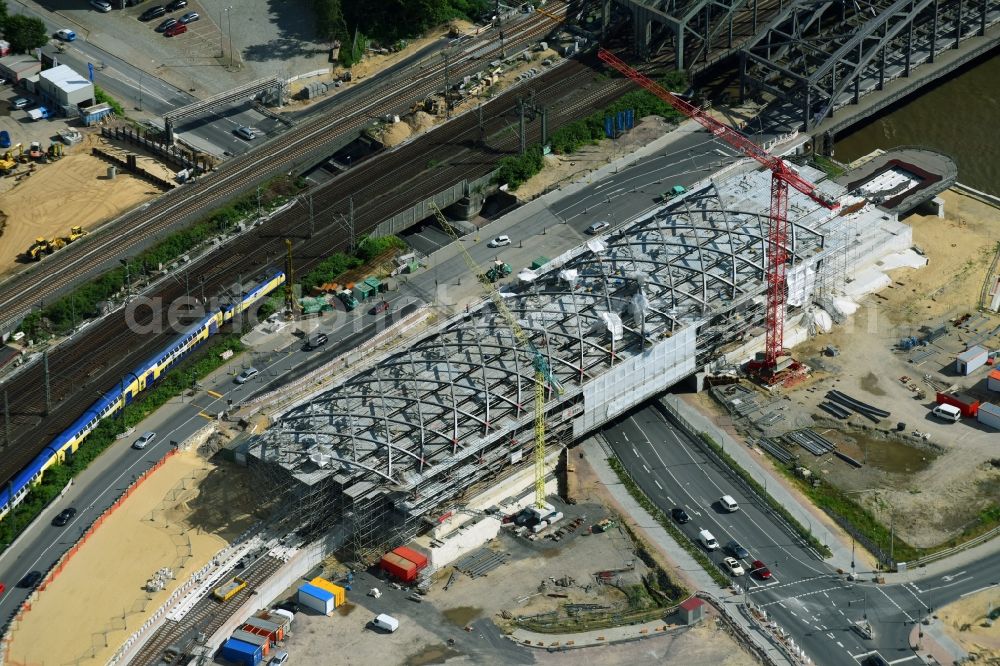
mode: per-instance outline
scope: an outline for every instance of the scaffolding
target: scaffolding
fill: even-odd
[[[489,300],[442,323],[440,327],[276,415],[276,426],[250,440],[246,455],[264,466],[275,466],[298,487],[295,514],[318,528],[345,525],[354,557],[363,561],[427,528],[427,518],[439,515],[488,484],[496,483],[532,464],[535,353],[520,342]],[[609,235],[593,238],[535,270],[522,269],[515,287],[502,290],[503,301],[565,391],[545,402],[547,429],[555,451],[644,400],[706,367],[729,347],[749,343],[764,321],[764,283],[769,205],[769,173],[749,169],[732,175],[726,183],[706,182]],[[790,198],[789,271],[875,261],[887,238],[908,246],[907,227],[874,208],[863,208],[856,225],[871,236],[849,257],[843,218],[796,194]],[[852,204],[842,187],[825,181],[820,187]],[[823,174],[803,167],[803,176],[818,182]]]

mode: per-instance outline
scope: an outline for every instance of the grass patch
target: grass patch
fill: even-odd
[[[846,169],[838,163],[831,159],[820,155],[813,155],[812,160],[813,165],[822,170],[828,177],[833,178],[839,177],[845,173]]]
[[[821,542],[804,526],[796,520],[784,506],[766,492],[764,488],[730,456],[724,450],[711,436],[703,432],[698,434],[703,442],[754,490],[759,497],[763,498],[770,508],[777,513],[804,539],[825,558],[833,556],[830,548]]]
[[[139,423],[160,407],[194,385],[197,381],[226,363],[219,355],[228,350],[238,353],[244,350],[238,334],[233,333],[218,338],[208,346],[199,350],[172,370],[152,389],[141,394],[116,417],[106,418],[82,441],[75,454],[67,455],[65,462],[54,465],[45,471],[41,482],[30,490],[25,499],[0,522],[0,552],[4,551],[62,491],[68,482],[82,471],[116,441],[119,435]]]
[[[216,210],[187,228],[177,231],[128,261],[128,269],[123,264],[77,287],[70,293],[38,310],[34,310],[24,318],[18,329],[34,340],[46,334],[63,335],[69,333],[82,321],[99,316],[101,303],[112,300],[125,289],[127,273],[134,287],[144,275],[152,274],[161,265],[167,266],[211,238],[229,231],[240,221],[255,215],[258,209],[257,192],[251,192]],[[263,213],[276,209],[304,188],[304,183],[280,176],[262,186],[260,205]]]
[[[688,539],[665,513],[652,502],[634,481],[620,461],[615,458],[607,458],[608,463],[624,486],[636,501],[664,528],[685,551],[692,556],[720,587],[727,588],[731,586],[731,581],[699,547]]]

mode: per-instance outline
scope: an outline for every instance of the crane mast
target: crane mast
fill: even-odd
[[[768,249],[765,272],[767,306],[766,311],[766,335],[764,359],[755,366],[764,375],[773,375],[777,367],[778,359],[784,352],[783,342],[786,290],[788,187],[792,187],[825,208],[836,211],[840,204],[819,191],[816,185],[805,179],[779,157],[772,155],[739,132],[706,114],[698,107],[677,96],[626,63],[613,53],[602,48],[598,52],[598,58],[618,71],[683,114],[699,123],[717,138],[724,141],[743,155],[756,160],[772,172],[770,210],[767,239]]]

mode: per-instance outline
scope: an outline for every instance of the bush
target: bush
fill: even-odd
[[[402,250],[407,248],[406,244],[400,237],[389,235],[391,236],[378,237],[366,236],[362,237],[358,244],[357,253],[358,257],[363,261],[369,261],[391,249]]]
[[[117,416],[104,419],[85,439],[74,454],[68,456],[63,463],[54,465],[45,471],[42,481],[31,489],[23,501],[5,517],[0,525],[0,552],[6,549],[21,532],[58,496],[69,481],[83,470],[117,440],[117,436],[139,423],[164,404],[225,363],[220,355],[228,349],[237,354],[245,349],[236,334],[220,337],[209,346],[201,349],[173,369],[152,389],[141,394]]]
[[[617,475],[623,485],[641,507],[655,519],[688,554],[692,556],[720,587],[727,588],[731,586],[731,581],[700,548],[689,540],[676,526],[665,513],[650,500],[634,481],[620,461],[615,458],[608,458],[607,462]]]
[[[120,117],[124,117],[125,113],[124,109],[120,103],[109,95],[102,89],[95,85],[94,88],[94,98],[97,103],[107,103],[112,109],[115,115]]]
[[[522,155],[504,157],[499,162],[497,174],[494,178],[494,182],[501,184],[506,183],[513,191],[530,178],[540,172],[544,166],[544,159],[542,146],[536,145],[531,147]]]

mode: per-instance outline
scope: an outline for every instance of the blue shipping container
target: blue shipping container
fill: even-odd
[[[238,640],[230,638],[225,641],[220,648],[219,656],[229,661],[250,666],[259,666],[263,658],[263,647],[254,645]]]

